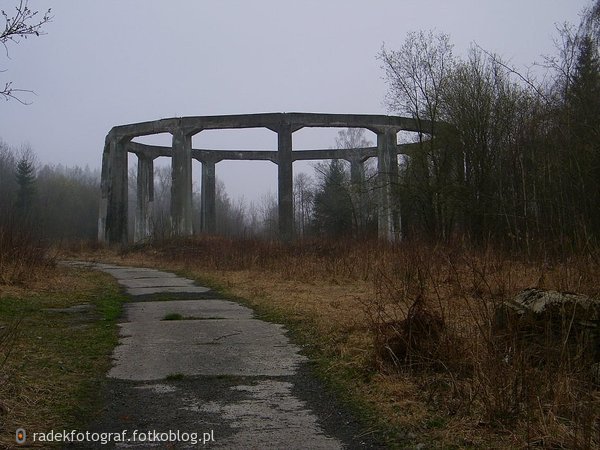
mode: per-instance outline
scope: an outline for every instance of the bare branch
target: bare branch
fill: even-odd
[[[12,16],[2,9],[0,13],[4,18],[5,24],[4,30],[0,34],[0,41],[6,48],[6,43],[10,41],[18,44],[20,38],[26,38],[33,35],[38,36],[45,34],[41,27],[52,20],[51,9],[47,10],[42,17],[37,20],[39,16],[39,11],[31,10],[28,5],[28,0],[21,0],[15,8],[16,12]]]
[[[550,101],[544,93],[532,80],[525,76],[520,73],[519,71],[503,62],[496,54],[492,53],[485,49],[475,42],[474,43],[475,47],[477,48],[489,57],[492,62],[498,65],[506,70],[507,72],[516,76],[534,90],[539,97],[544,99],[548,104]]]
[[[10,15],[5,11],[1,9],[0,13],[4,18],[5,24],[4,28],[0,33],[0,43],[4,46],[7,58],[9,58],[8,45],[9,41],[17,45],[21,39],[26,39],[30,36],[39,36],[45,34],[42,27],[52,20],[51,9],[48,9],[40,18],[39,11],[30,9],[28,4],[28,0],[20,0],[18,5],[16,6],[14,15]],[[6,101],[15,100],[24,105],[31,104],[21,99],[18,94],[27,93],[33,93],[33,91],[13,88],[11,81],[5,83],[4,87],[0,92],[0,97],[3,97]],[[6,70],[0,70],[1,73]]]
[[[35,94],[35,92],[28,90],[12,88],[12,82],[7,82],[4,87],[2,91],[0,91],[0,95],[7,101],[11,100],[15,100],[24,105],[29,105],[32,103],[21,100],[16,94],[21,93]]]

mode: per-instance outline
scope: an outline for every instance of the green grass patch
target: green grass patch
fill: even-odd
[[[203,318],[194,316],[184,316],[178,313],[169,313],[164,316],[162,320],[165,321],[169,321],[190,320],[219,320],[223,318],[215,317],[207,317]]]
[[[168,313],[170,314],[166,314],[162,320],[169,321],[179,320],[183,320],[184,318],[181,314],[177,313]]]
[[[180,381],[184,379],[185,379],[185,375],[181,373],[173,373],[175,374],[170,374],[165,377],[165,380],[170,381]]]
[[[2,417],[3,427],[0,437],[0,444],[14,444],[14,430],[21,426],[29,432],[42,432],[66,428],[82,428],[100,406],[100,387],[111,364],[111,353],[118,341],[117,320],[120,315],[124,298],[113,278],[105,274],[84,270],[59,268],[56,275],[59,279],[51,289],[29,293],[25,290],[16,296],[4,296],[0,298],[0,339],[4,331],[4,345],[0,345],[0,363],[7,357],[0,370],[3,376],[0,380],[0,401],[11,413]],[[71,307],[83,304],[94,305],[83,311]]]

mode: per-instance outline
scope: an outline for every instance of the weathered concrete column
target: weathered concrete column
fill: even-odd
[[[102,195],[100,217],[99,219],[100,225],[104,224],[104,234],[99,229],[99,237],[111,244],[118,244],[127,245],[128,241],[128,177],[127,140],[112,139],[107,145],[103,158],[102,183]]]
[[[104,147],[102,157],[101,180],[100,184],[101,192],[99,204],[98,231],[98,241],[102,243],[108,243],[108,237],[106,233],[106,225],[108,210],[108,200],[110,181],[110,165],[111,159],[110,144],[108,141]]]
[[[172,132],[173,137],[172,142],[172,176],[171,199],[171,213],[172,233],[177,236],[184,236],[193,234],[192,217],[192,168],[191,145],[191,135],[187,134],[182,129],[178,129]]]
[[[401,229],[399,205],[399,199],[397,194],[398,176],[397,149],[397,130],[391,129],[385,129],[377,133],[378,163],[377,169],[379,198],[378,201],[378,237],[385,240],[394,241],[401,239]]]
[[[293,189],[292,146],[292,130],[289,124],[284,124],[277,130],[278,136],[278,221],[280,239],[285,242],[290,242],[293,238],[294,213],[293,208]]]
[[[134,241],[138,242],[151,237],[153,230],[153,212],[154,190],[154,180],[153,157],[138,154],[137,189],[137,199],[134,236]]]
[[[350,171],[351,193],[355,214],[356,225],[358,233],[360,234],[364,233],[366,227],[365,212],[366,206],[364,188],[364,162],[360,160],[360,155],[356,155],[349,159],[350,165]]]
[[[201,198],[201,221],[202,231],[206,233],[212,234],[216,233],[216,170],[215,172],[216,161],[204,160],[202,163]]]
[[[362,184],[364,180],[364,163],[358,158],[353,158],[349,160],[350,164],[350,168],[351,184],[358,186]]]

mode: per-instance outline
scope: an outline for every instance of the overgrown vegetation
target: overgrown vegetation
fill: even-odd
[[[577,292],[598,300],[600,293],[600,254],[598,250],[561,256],[530,256],[491,249],[470,248],[463,245],[432,245],[424,243],[408,243],[392,246],[384,243],[323,240],[285,245],[255,240],[202,238],[155,243],[133,249],[116,259],[133,264],[151,264],[184,271],[206,281],[206,277],[294,328],[323,366],[322,373],[354,398],[366,403],[378,412],[380,432],[386,431],[391,444],[423,442],[444,447],[514,448],[528,445],[549,448],[593,448],[600,444],[600,386],[593,373],[594,351],[573,327],[562,328],[558,335],[531,330],[516,321],[500,333],[495,316],[502,302],[531,287]],[[566,342],[575,342],[575,346],[562,346]]]
[[[22,427],[31,431],[47,431],[82,425],[98,405],[99,385],[110,365],[110,354],[117,341],[116,320],[120,313],[122,298],[116,285],[106,275],[56,267],[56,239],[66,236],[85,236],[85,211],[95,207],[96,185],[80,172],[45,166],[38,171],[33,152],[28,147],[16,152],[0,141],[0,432],[0,447],[13,448],[15,429]],[[89,216],[94,221],[95,210]]]
[[[509,66],[502,58],[473,44],[464,57],[456,57],[449,35],[424,31],[408,33],[403,45],[396,50],[383,47],[378,55],[387,84],[386,106],[390,113],[434,121],[433,133],[400,133],[399,142],[413,144],[404,148],[398,158],[399,173],[394,175],[392,210],[400,212],[401,222],[397,234],[412,239],[447,242],[459,239],[481,244],[494,240],[494,245],[534,251],[539,242],[554,243],[557,251],[578,249],[597,244],[600,233],[600,143],[600,112],[599,5],[595,0],[583,14],[580,26],[564,25],[557,29],[556,54],[547,56],[524,75]],[[314,177],[299,173],[294,180],[295,231],[297,236],[373,236],[377,228],[377,215],[384,176],[374,161],[356,158],[351,162],[336,160],[315,165]],[[277,203],[274,196],[267,196],[257,203],[248,205],[230,200],[221,184],[217,183],[217,228],[222,235],[275,238],[277,233]],[[157,174],[154,230],[157,238],[169,237],[169,198],[170,182],[168,169],[158,169]],[[335,147],[348,149],[374,146],[363,129],[340,130]]]
[[[0,221],[0,285],[7,284],[23,283],[45,275],[48,269],[54,266],[55,262],[49,247],[49,243],[37,234],[32,226],[28,226],[15,218],[3,217]]]
[[[598,381],[598,352],[586,331],[578,327],[576,309],[561,310],[559,316],[531,323],[503,313],[504,303],[528,287],[573,292],[598,300],[600,295],[600,68],[600,2],[594,0],[577,28],[566,25],[558,30],[557,55],[545,58],[543,83],[519,74],[498,57],[474,45],[464,58],[456,58],[448,35],[423,32],[410,33],[400,50],[382,49],[379,56],[388,84],[388,111],[438,123],[431,136],[420,135],[400,158],[393,208],[401,211],[403,243],[393,244],[370,240],[377,228],[378,174],[374,165],[334,161],[316,166],[316,179],[301,174],[294,179],[295,229],[301,241],[286,245],[264,240],[209,237],[170,240],[170,168],[155,169],[153,242],[133,247],[118,255],[75,243],[70,249],[133,264],[166,267],[217,283],[271,317],[285,322],[296,331],[326,378],[351,397],[376,412],[377,427],[393,445],[423,443],[428,446],[468,448],[600,448],[600,389]],[[99,194],[98,172],[39,164],[30,148],[14,149],[0,141],[0,410],[4,431],[16,428],[50,429],[75,422],[77,407],[89,411],[88,395],[108,366],[108,353],[116,342],[114,323],[120,309],[118,292],[101,276],[81,273],[77,278],[55,267],[47,239],[95,237]],[[277,205],[273,197],[249,207],[229,200],[222,183],[217,183],[217,227],[223,235],[274,238],[277,232]],[[372,146],[361,130],[341,130],[335,146],[347,149]],[[79,322],[80,316],[47,309],[77,305],[84,298],[93,304],[97,320]],[[36,21],[23,1],[26,36],[49,21],[48,14]],[[17,91],[8,83],[1,95],[12,98]],[[134,172],[130,176],[130,202],[134,200]],[[163,320],[195,319],[173,314]]]
[[[46,272],[43,279],[29,280],[25,286],[0,286],[0,448],[14,448],[14,431],[21,426],[30,432],[42,432],[83,426],[99,408],[101,382],[110,366],[110,355],[117,342],[116,320],[120,314],[122,297],[116,284],[109,276],[95,272],[74,269],[59,268]]]
[[[559,29],[558,56],[545,58],[544,67],[537,66],[537,73],[544,73],[544,82],[520,75],[499,57],[473,45],[465,59],[455,57],[449,36],[430,32],[410,33],[399,51],[383,48],[379,56],[388,82],[387,102],[389,110],[448,124],[435,128],[433,140],[422,138],[401,164],[399,201],[403,212],[404,234],[422,236],[437,240],[446,240],[464,236],[475,242],[485,242],[492,238],[498,243],[523,249],[541,240],[579,249],[600,236],[598,217],[600,166],[600,74],[598,18],[598,2],[585,12],[579,28],[566,26]]]

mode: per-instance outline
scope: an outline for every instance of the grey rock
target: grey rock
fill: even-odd
[[[562,346],[566,344],[572,355],[581,355],[585,358],[596,362],[600,361],[600,299],[568,292],[562,292],[533,288],[522,291],[511,300],[504,302],[498,306],[495,312],[493,327],[495,335],[509,339],[516,339],[515,343],[528,343],[531,350],[534,346],[545,353],[540,358],[547,362],[560,357]]]

